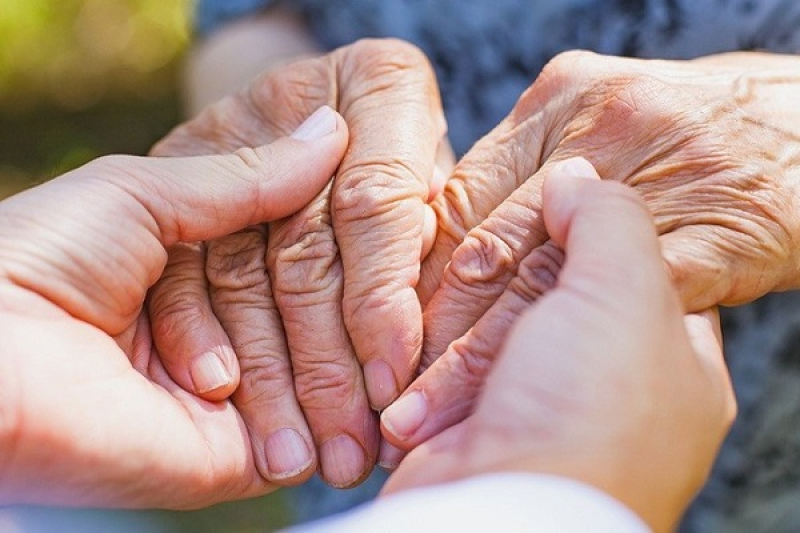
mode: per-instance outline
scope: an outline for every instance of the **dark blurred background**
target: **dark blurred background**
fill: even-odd
[[[192,5],[191,0],[0,0],[0,198],[62,173],[100,155],[111,153],[145,154],[151,145],[182,119],[178,90],[182,58],[191,40],[189,27]],[[245,533],[271,531],[288,524],[291,519],[279,493],[261,499],[222,505],[198,512],[137,512],[79,511],[31,508],[0,508],[0,533],[55,532],[80,533],[119,532],[191,533],[220,532]]]

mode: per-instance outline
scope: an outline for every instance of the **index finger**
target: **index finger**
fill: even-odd
[[[411,380],[419,359],[422,337],[422,313],[415,289],[418,282],[429,177],[433,175],[437,148],[445,127],[434,74],[425,56],[413,46],[397,41],[367,41],[349,48],[338,59],[339,78],[347,80],[347,90],[342,93],[339,109],[346,118],[352,133],[350,148],[341,165],[333,186],[332,215],[334,231],[344,267],[344,288],[343,307],[345,322],[357,355],[363,366],[366,389],[372,408],[381,409],[388,405]]]

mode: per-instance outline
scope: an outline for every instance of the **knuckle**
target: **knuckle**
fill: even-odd
[[[481,295],[487,292],[493,292],[506,286],[515,268],[514,252],[509,244],[499,236],[479,227],[472,230],[467,236],[462,244],[454,252],[443,280],[445,284],[457,288],[461,291],[470,294]]]
[[[152,148],[150,154],[156,156],[189,156],[231,152],[243,146],[259,145],[270,141],[266,128],[254,128],[251,110],[242,96],[237,94],[228,96],[201,112],[196,118],[177,128]]]
[[[351,403],[357,389],[355,379],[355,370],[352,366],[341,360],[331,359],[324,361],[317,360],[312,363],[298,364],[295,357],[295,390],[299,401],[304,409],[324,410],[335,410],[344,408]],[[329,354],[335,356],[341,354]]]
[[[403,211],[404,216],[413,210],[417,211],[421,221],[426,188],[424,180],[418,177],[419,173],[408,161],[397,157],[361,161],[346,169],[338,175],[332,202],[332,206],[335,217],[335,223],[367,220],[377,217],[396,216],[398,207],[404,207],[404,203],[411,202]]]
[[[394,279],[388,279],[383,283],[379,282],[377,277],[366,284],[361,283],[356,286],[351,286],[349,291],[344,294],[342,306],[344,316],[350,318],[348,325],[352,335],[374,326],[374,317],[391,315],[395,312],[399,298],[397,297],[405,290],[410,301],[416,300],[416,296],[409,286]]]
[[[383,73],[402,73],[409,70],[416,70],[421,68],[430,69],[427,57],[421,49],[415,45],[404,40],[393,38],[385,38],[383,39],[362,39],[343,49],[349,54],[352,54],[357,61],[365,62],[373,68],[380,67]]]
[[[286,394],[294,395],[291,379],[291,370],[285,350],[278,354],[266,354],[245,349],[238,352],[241,372],[240,385],[234,394],[237,405],[242,406],[260,406],[284,401]]]
[[[161,339],[182,339],[203,328],[206,321],[205,302],[191,291],[180,292],[176,291],[156,300],[151,301],[149,308],[154,336]]]
[[[554,94],[565,89],[574,89],[576,85],[581,86],[590,76],[586,74],[597,70],[597,53],[581,50],[570,50],[558,54],[547,62],[534,82],[521,96],[512,112],[512,116],[526,117],[534,113],[537,109],[545,106],[549,98]]]
[[[550,242],[532,251],[521,263],[517,272],[517,276],[509,285],[509,289],[528,303],[535,301],[549,290],[555,286],[559,272],[563,264],[564,258],[563,252]]]
[[[207,251],[206,272],[209,283],[217,290],[226,290],[237,291],[254,289],[263,286],[267,280],[265,261],[266,245],[263,229],[259,228],[252,228],[209,243]]]
[[[592,67],[598,63],[599,54],[586,50],[576,49],[557,53],[545,66],[542,72],[550,71],[554,71],[563,75],[571,75],[577,72],[585,71],[587,67]]]
[[[341,265],[339,259],[339,252],[331,228],[324,223],[311,228],[296,240],[282,239],[271,245],[268,258],[273,289],[280,306],[289,308],[309,306],[308,295],[323,295],[329,299],[340,292]]]
[[[266,73],[252,82],[249,86],[246,95],[247,100],[259,119],[261,125],[274,136],[289,134],[299,124],[300,120],[324,104],[334,105],[330,81],[332,75],[330,62],[322,58],[312,58],[294,62]],[[282,106],[281,112],[276,112],[276,102],[280,102]]]
[[[499,346],[497,335],[479,330],[474,330],[464,337],[453,342],[447,350],[457,359],[462,384],[469,389],[480,388],[484,380],[488,374],[496,357]]]

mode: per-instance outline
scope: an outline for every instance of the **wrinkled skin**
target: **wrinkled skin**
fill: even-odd
[[[190,158],[106,157],[0,203],[0,321],[3,325],[0,367],[0,503],[141,508],[198,508],[222,501],[258,496],[278,488],[257,469],[257,450],[251,449],[252,429],[231,402],[208,402],[184,390],[167,374],[154,344],[145,307],[146,290],[160,277],[167,260],[167,248],[176,243],[217,238],[253,224],[284,217],[302,207],[324,188],[347,148],[347,128],[342,118],[327,110],[328,120],[338,128],[315,142],[283,138],[268,146],[243,150],[231,155]]]
[[[643,197],[654,218],[667,270],[688,311],[699,311],[717,304],[732,305],[750,301],[770,291],[798,287],[800,144],[800,112],[794,102],[800,88],[799,58],[756,54],[731,54],[684,62],[636,60],[601,56],[586,52],[568,52],[555,58],[520,99],[510,115],[459,162],[441,197],[433,203],[439,222],[437,241],[424,264],[418,291],[424,305],[425,335],[422,368],[429,368],[407,391],[424,391],[429,415],[397,435],[384,426],[384,434],[394,445],[408,449],[466,417],[513,321],[555,283],[564,255],[549,239],[541,219],[541,185],[554,163],[579,154],[589,160],[603,178],[627,183]]]
[[[548,232],[567,258],[557,286],[522,314],[512,329],[485,384],[474,414],[413,450],[388,481],[384,494],[488,473],[507,472],[547,473],[587,483],[622,502],[657,532],[673,531],[681,515],[705,480],[722,441],[735,417],[736,402],[722,355],[718,318],[714,311],[684,315],[680,301],[665,272],[653,223],[640,197],[622,184],[600,181],[591,166],[585,163],[571,176],[558,167],[544,185],[544,218]],[[390,408],[415,409],[419,401],[406,397]]]
[[[174,131],[153,149],[155,155],[226,153],[243,146],[261,145],[292,129],[321,104],[330,105],[344,116],[351,131],[350,146],[331,186],[293,217],[205,244],[183,245],[172,250],[165,274],[150,295],[150,312],[155,339],[169,374],[186,389],[214,401],[230,396],[250,427],[258,463],[265,476],[278,483],[292,483],[299,478],[266,468],[272,435],[289,427],[320,451],[309,471],[318,468],[326,482],[341,487],[354,485],[369,474],[377,458],[380,437],[375,409],[382,409],[398,396],[414,377],[422,344],[422,311],[415,292],[424,242],[433,243],[434,212],[426,205],[441,187],[434,178],[436,160],[446,173],[452,164],[444,137],[446,129],[433,72],[420,50],[399,41],[363,41],[321,57],[300,61],[265,74],[245,90],[222,101]],[[234,378],[225,386],[211,391],[197,390],[191,376],[192,359],[211,350],[222,357]]]

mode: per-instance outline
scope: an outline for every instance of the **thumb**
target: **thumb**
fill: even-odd
[[[308,203],[333,176],[347,146],[348,130],[343,118],[328,106],[322,106],[290,136],[258,148],[242,148],[230,155],[222,155],[176,158],[111,158],[110,165],[119,165],[119,172],[109,171],[112,176],[124,176],[114,181],[132,195],[151,215],[157,237],[165,247],[180,241],[208,240],[228,234],[254,224],[282,218],[298,210]]]
[[[575,158],[557,164],[543,184],[543,216],[552,240],[565,250],[565,261],[556,286],[516,321],[485,386],[484,395],[476,413],[479,419],[494,425],[520,420],[532,404],[518,401],[519,407],[510,406],[508,400],[516,394],[527,399],[535,388],[582,378],[574,369],[588,367],[570,365],[581,360],[582,355],[596,353],[598,346],[608,347],[631,336],[619,333],[622,326],[636,330],[638,324],[661,323],[659,312],[671,301],[677,318],[677,301],[662,262],[654,226],[646,207],[630,188],[615,182],[602,182],[587,160]],[[604,365],[627,364],[626,354],[632,350],[615,352],[616,360],[604,359]],[[501,417],[496,413],[510,413],[514,416]]]
[[[655,230],[650,213],[641,198],[629,187],[616,182],[601,181],[593,166],[583,158],[573,158],[557,164],[543,185],[543,214],[547,230],[553,240],[566,252],[567,262],[559,277],[559,287],[571,287],[573,282],[585,289],[604,294],[610,291],[617,291],[630,297],[648,293],[647,287],[655,280],[659,280],[658,288],[668,283]],[[638,281],[644,286],[632,285]]]
[[[147,289],[161,276],[166,259],[165,249],[180,241],[204,241],[237,231],[250,225],[286,216],[308,203],[333,176],[348,143],[348,129],[342,117],[326,106],[312,114],[291,136],[259,148],[244,148],[231,155],[178,158],[152,158],[120,156],[103,157],[52,181],[3,201],[0,205],[0,249],[14,251],[3,258],[4,276],[78,318],[93,324],[115,335],[130,325],[140,309]]]

